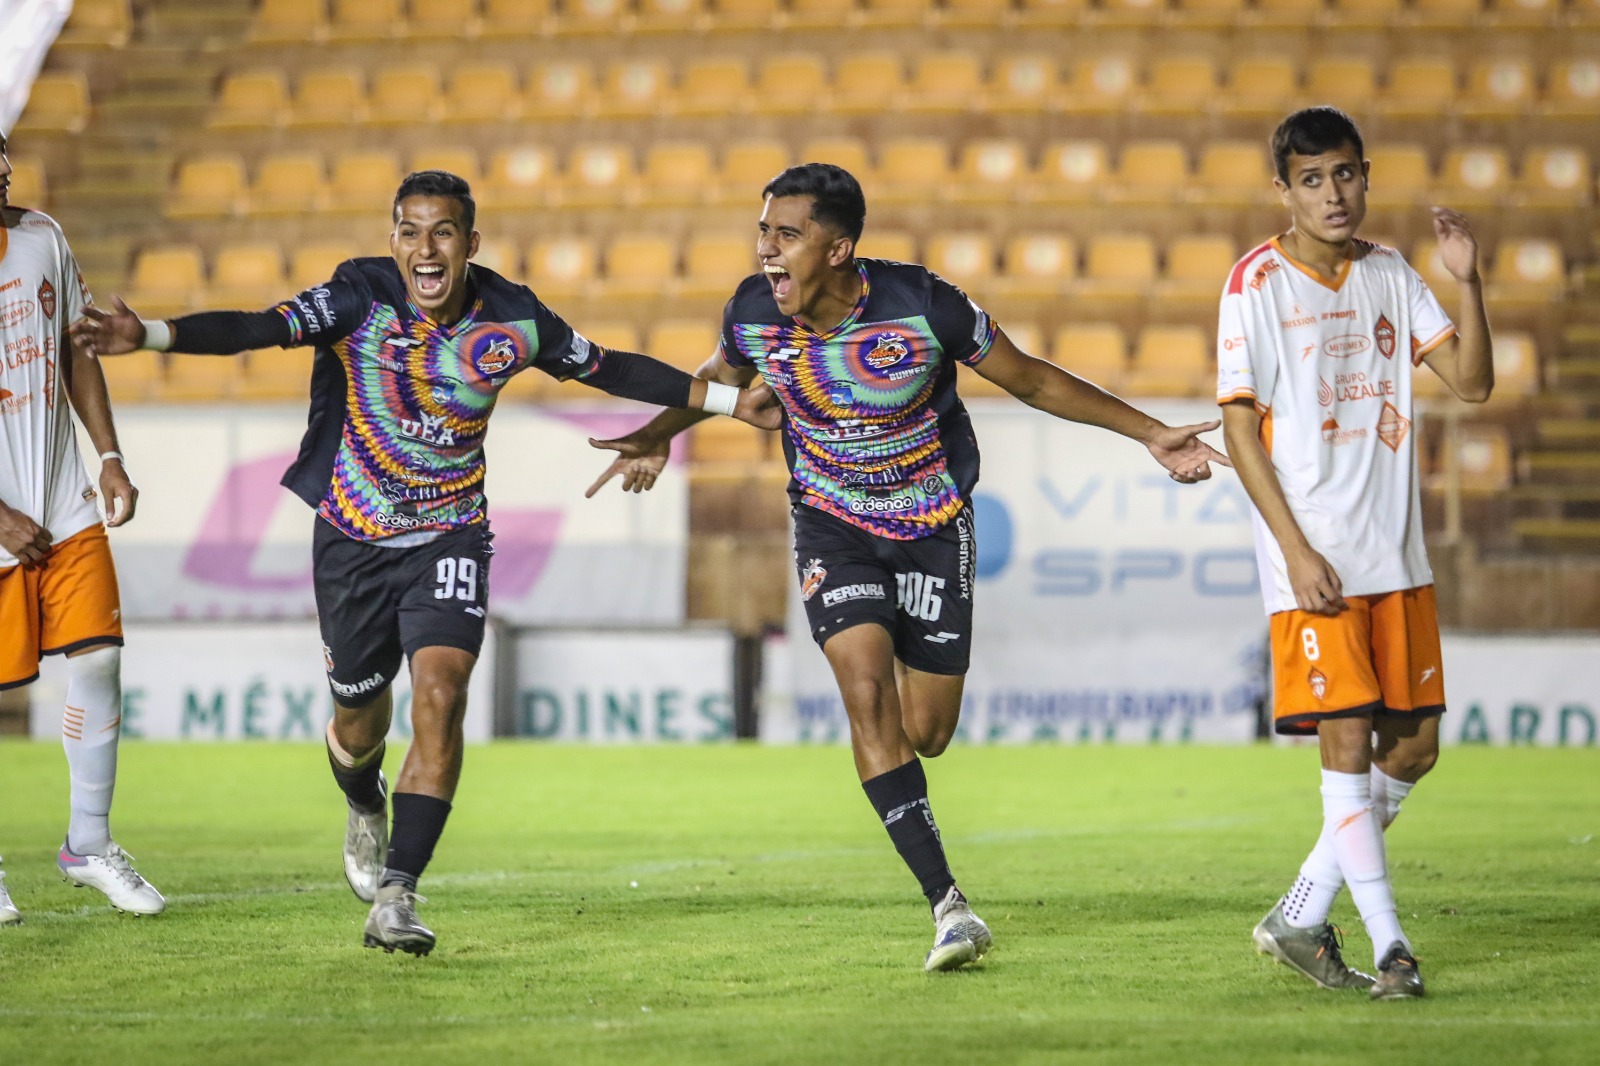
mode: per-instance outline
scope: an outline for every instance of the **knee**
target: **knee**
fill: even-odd
[[[954,726],[926,725],[915,734],[908,735],[918,756],[929,758],[939,757],[947,749],[954,736]]]
[[[448,722],[459,721],[465,710],[467,686],[465,680],[448,675],[433,674],[418,677],[414,680],[412,698],[413,718],[420,716],[426,719]]]
[[[840,684],[840,691],[854,728],[869,736],[874,736],[891,724],[898,726],[895,704],[895,694],[892,682],[875,676],[867,676],[852,679]]]
[[[1433,769],[1438,759],[1438,750],[1435,748],[1412,751],[1398,750],[1391,754],[1382,764],[1383,771],[1390,776],[1413,783],[1419,780]]]

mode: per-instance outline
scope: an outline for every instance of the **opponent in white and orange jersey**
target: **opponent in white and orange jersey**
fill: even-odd
[[[1438,758],[1438,719],[1445,705],[1437,616],[1421,526],[1411,382],[1412,370],[1426,362],[1463,400],[1483,402],[1493,387],[1491,350],[1473,235],[1461,214],[1434,207],[1433,224],[1445,265],[1459,283],[1459,325],[1452,322],[1420,277],[1395,250],[1355,238],[1364,216],[1368,169],[1359,132],[1348,115],[1322,106],[1290,114],[1272,136],[1277,187],[1292,227],[1242,258],[1228,277],[1219,312],[1219,394],[1230,455],[1252,500],[1261,583],[1271,627],[1276,731],[1319,736],[1323,767],[1324,829],[1293,887],[1254,930],[1255,945],[1327,987],[1367,987],[1373,999],[1420,997],[1424,984],[1397,918],[1382,837],[1405,795]],[[1373,939],[1376,979],[1346,968],[1327,912],[1345,882]]]
[[[123,641],[117,585],[105,529],[131,519],[137,498],[120,455],[103,373],[93,355],[74,350],[66,329],[92,301],[60,227],[47,215],[10,205],[6,139],[0,134],[0,375],[0,689],[25,685],[36,679],[41,654],[66,654],[68,678],[62,736],[70,771],[71,819],[57,865],[69,882],[99,888],[119,909],[149,915],[165,909],[163,897],[137,874],[110,835],[108,817],[114,789],[121,714],[120,655]],[[71,417],[75,409],[102,459],[99,484],[110,514],[104,526],[78,451]],[[0,923],[22,920],[0,880]]]

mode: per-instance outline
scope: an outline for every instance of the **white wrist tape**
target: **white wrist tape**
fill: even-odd
[[[157,351],[165,351],[170,348],[173,337],[173,332],[169,323],[165,320],[140,320],[145,329],[145,339],[144,348]]]
[[[704,400],[701,405],[702,409],[713,413],[731,416],[735,413],[738,398],[741,390],[734,386],[708,380]]]
[[[122,454],[116,451],[107,451],[100,454],[99,459],[104,463],[114,459],[125,464],[125,460]]]

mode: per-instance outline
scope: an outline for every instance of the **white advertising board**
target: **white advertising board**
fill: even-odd
[[[1481,636],[1446,634],[1442,645],[1448,710],[1441,724],[1441,741],[1446,744],[1529,744],[1543,746],[1600,747],[1600,689],[1595,682],[1600,673],[1600,636]]]
[[[334,708],[323,667],[322,641],[315,622],[232,624],[131,623],[127,627],[123,663],[123,736],[159,740],[303,740],[321,742]],[[492,626],[470,683],[465,732],[468,741],[488,740],[492,734],[497,642]],[[41,679],[30,688],[30,731],[35,738],[59,736],[66,678],[64,660],[51,656],[41,664]],[[404,667],[394,686],[394,718],[390,736],[399,745],[410,740],[410,674]]]
[[[126,618],[146,620],[252,620],[315,617],[309,552],[314,518],[309,508],[277,482],[295,457],[305,424],[304,410],[277,407],[197,408],[130,407],[117,413],[122,446],[141,495],[135,521],[111,532]],[[657,624],[678,622],[683,614],[687,527],[687,479],[675,470],[646,495],[607,491],[585,501],[583,492],[609,461],[586,440],[626,432],[648,420],[649,409],[638,405],[571,406],[537,411],[509,403],[496,409],[491,427],[486,488],[496,549],[491,572],[493,613],[501,619],[530,624]]]
[[[509,727],[513,735],[552,740],[599,743],[705,742],[731,739],[734,734],[732,686],[734,640],[727,631],[689,629],[652,631],[522,631],[509,643],[515,658],[516,687]]]

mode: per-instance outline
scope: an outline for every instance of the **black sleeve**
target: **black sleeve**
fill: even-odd
[[[927,320],[941,346],[951,358],[972,365],[979,363],[988,353],[994,339],[995,325],[990,317],[957,287],[930,272],[931,285],[929,293]]]
[[[273,310],[258,312],[224,311],[203,312],[182,316],[172,321],[173,335],[170,351],[197,354],[227,354],[271,347],[287,347],[291,342],[291,328],[285,317]]]
[[[625,351],[605,350],[597,367],[581,380],[614,396],[667,407],[687,408],[692,377],[685,372],[647,356]]]

